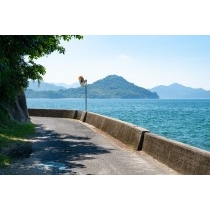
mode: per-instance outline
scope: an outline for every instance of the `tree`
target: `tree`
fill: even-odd
[[[28,121],[29,119],[25,97],[24,90],[28,85],[28,81],[29,79],[41,81],[43,75],[47,72],[44,66],[35,63],[36,59],[50,54],[55,51],[64,54],[66,49],[60,44],[61,40],[69,41],[73,38],[79,39],[79,40],[83,38],[83,36],[77,35],[22,35],[16,36],[4,35],[0,37],[0,110],[2,107],[6,109],[11,119],[22,121]]]

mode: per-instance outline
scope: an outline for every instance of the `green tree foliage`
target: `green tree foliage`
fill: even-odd
[[[46,71],[44,66],[35,63],[36,59],[50,54],[55,51],[64,54],[66,49],[60,45],[61,40],[69,41],[73,38],[82,39],[83,37],[79,35],[22,35],[16,36],[4,35],[0,37],[0,103],[7,103],[13,100],[17,93],[21,91],[28,86],[28,79],[36,80],[40,81],[45,73]]]

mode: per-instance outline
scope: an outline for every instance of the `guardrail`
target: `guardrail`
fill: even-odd
[[[210,152],[170,139],[157,135],[152,133],[148,130],[123,121],[112,118],[94,113],[89,112],[85,112],[77,110],[68,110],[46,109],[29,109],[29,115],[32,116],[50,117],[69,118],[79,120],[83,122],[87,123],[97,128],[122,142],[132,149],[144,152],[176,171],[182,174],[210,174]]]

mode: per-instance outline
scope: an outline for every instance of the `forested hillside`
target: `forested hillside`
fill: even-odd
[[[133,99],[131,98],[140,99],[158,99],[159,97],[157,94],[146,89],[141,87],[139,87],[127,81],[122,77],[115,75],[110,75],[103,79],[97,81],[87,86],[88,92],[88,97],[91,98],[126,98]],[[36,91],[28,89],[26,92],[26,97],[29,98],[80,98],[84,97],[84,87],[81,87],[77,88],[71,88],[66,90],[52,91]]]

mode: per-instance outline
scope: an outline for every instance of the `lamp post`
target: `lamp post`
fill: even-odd
[[[81,86],[84,87],[85,87],[85,110],[87,113],[87,80],[85,80],[83,76],[79,76],[78,78]]]

